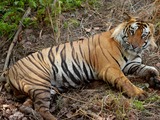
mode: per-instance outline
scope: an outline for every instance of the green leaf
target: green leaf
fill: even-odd
[[[141,101],[135,100],[133,103],[134,107],[139,110],[144,110],[144,106],[142,105],[145,104]]]
[[[19,7],[18,6],[17,10],[22,12],[26,12],[25,11],[23,8]]]
[[[36,2],[33,0],[29,0],[29,3],[31,7],[36,8],[37,6]]]
[[[15,1],[14,4],[14,5],[18,5],[19,1]]]
[[[44,0],[39,0],[40,5],[45,6],[44,4]]]

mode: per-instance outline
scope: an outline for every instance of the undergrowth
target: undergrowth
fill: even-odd
[[[23,23],[23,27],[39,27],[40,22],[41,23],[45,23],[44,24],[50,26],[50,23],[54,33],[58,31],[58,27],[57,20],[59,15],[63,12],[75,10],[78,8],[84,7],[84,3],[91,6],[95,7],[97,4],[97,0],[4,0],[0,4],[0,37],[6,37],[9,39],[13,38],[13,36],[15,33],[23,15],[28,7],[31,7],[32,11],[30,16],[24,19]],[[75,21],[71,21],[74,22],[76,25]]]

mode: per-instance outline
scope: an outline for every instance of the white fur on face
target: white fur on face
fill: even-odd
[[[143,33],[149,33],[150,31],[150,29],[147,25],[147,28],[143,29]]]
[[[132,26],[130,27],[134,28],[134,30],[135,32],[138,28],[138,26],[136,22],[130,25]]]

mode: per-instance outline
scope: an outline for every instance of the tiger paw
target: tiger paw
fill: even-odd
[[[136,95],[135,98],[141,101],[144,101],[148,96],[147,92],[142,91],[144,92],[141,93]]]
[[[126,94],[129,96],[129,97],[137,99],[142,101],[146,99],[148,96],[147,92],[146,92],[141,89],[137,87],[134,87],[134,89],[131,89],[133,90]]]
[[[33,116],[34,119],[43,120],[44,120],[41,115],[30,107],[23,105],[18,109],[25,114],[29,114]]]
[[[150,77],[149,83],[148,81],[150,87],[157,89],[160,89],[160,77],[156,76],[154,77]]]

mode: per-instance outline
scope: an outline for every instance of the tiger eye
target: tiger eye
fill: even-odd
[[[130,30],[130,34],[133,35],[134,35],[134,30]]]

